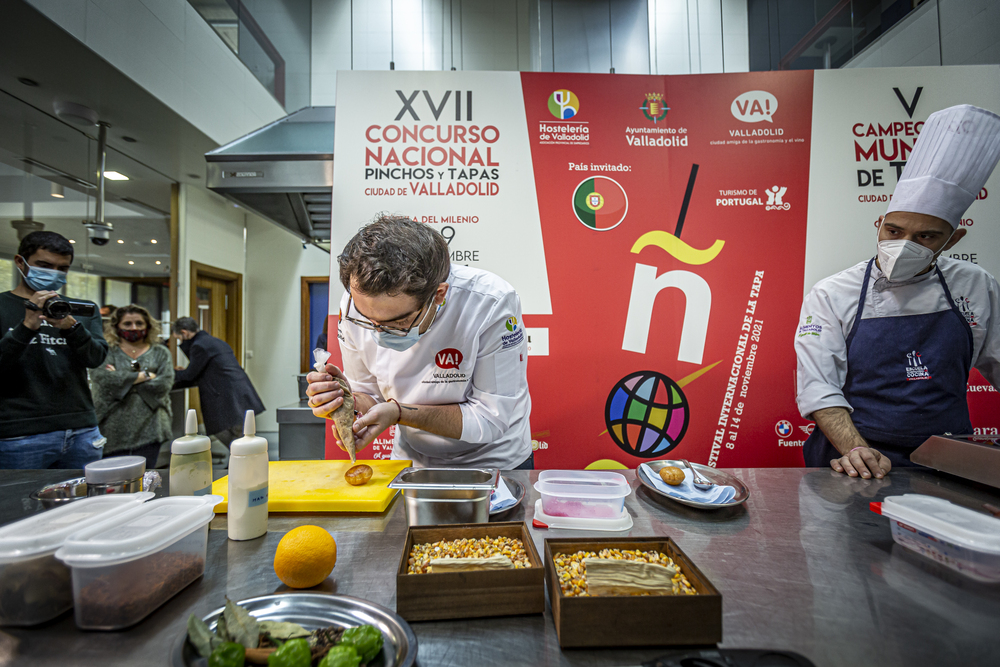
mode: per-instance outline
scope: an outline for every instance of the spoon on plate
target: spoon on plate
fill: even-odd
[[[693,485],[700,490],[706,490],[711,488],[715,483],[701,476],[686,459],[681,459],[681,460],[689,470],[690,469],[693,475]]]

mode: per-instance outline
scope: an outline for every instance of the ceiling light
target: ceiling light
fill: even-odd
[[[52,198],[53,197],[61,199],[65,197],[64,192],[64,187],[60,184],[52,181],[50,190]]]
[[[155,262],[156,265],[160,265],[162,261],[158,260],[156,261]]]
[[[134,261],[130,260],[128,262],[129,265],[134,265]]]
[[[105,176],[108,180],[119,181],[125,181],[129,180],[129,177],[116,171],[111,170],[103,172]]]
[[[124,240],[120,239],[118,239],[117,242],[119,244],[123,244],[125,243]]]
[[[76,241],[72,239],[69,239],[69,243],[74,244],[76,243]]]
[[[154,244],[158,243],[157,242],[157,240],[155,239],[151,239],[151,243]]]

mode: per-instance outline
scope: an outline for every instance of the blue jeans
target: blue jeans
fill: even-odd
[[[46,469],[50,468],[81,469],[87,464],[101,459],[105,440],[96,426],[82,429],[66,430],[20,437],[0,439],[0,469]]]

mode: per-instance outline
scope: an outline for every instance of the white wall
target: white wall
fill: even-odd
[[[747,2],[737,0],[649,0],[649,20],[655,74],[671,74],[744,72],[749,70],[748,29]]]
[[[575,44],[575,54],[555,53],[560,71],[588,71],[608,60],[608,42],[588,39],[596,29],[606,38],[608,25],[596,26],[589,21],[574,21],[564,2],[552,12],[551,0],[464,0],[460,3],[438,0],[370,0],[360,3],[349,0],[312,0],[312,105],[335,106],[337,70],[387,70],[391,59],[397,70],[449,70],[453,62],[457,70],[552,70],[551,21],[554,16],[558,44]],[[651,0],[634,6],[648,7],[648,16],[636,15],[636,20],[648,23],[649,33],[626,44],[615,42],[615,66],[618,73],[669,74],[749,71],[747,3],[743,0]],[[629,22],[617,17],[616,35]],[[587,32],[576,39],[565,31]],[[538,21],[544,24],[539,38]]]
[[[247,239],[245,293],[246,349],[254,354],[246,359],[245,368],[266,407],[266,412],[258,418],[257,429],[263,431],[277,431],[276,409],[298,401],[296,376],[300,367],[300,341],[301,303],[300,280],[301,276],[325,276],[329,275],[330,255],[311,245],[303,249],[301,242],[286,231],[253,215],[247,215]]]
[[[889,30],[886,34],[852,59],[843,67],[877,67],[994,64],[1000,63],[1000,3],[995,0],[929,0]]]
[[[284,110],[197,13],[186,0],[27,0],[37,9],[219,144],[227,143],[284,115]]]
[[[190,262],[194,261],[245,275],[246,269],[244,242],[246,211],[220,196],[196,186],[181,184],[179,196],[179,213],[178,302],[178,316],[190,316]]]

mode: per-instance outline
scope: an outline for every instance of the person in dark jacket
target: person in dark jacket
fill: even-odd
[[[105,440],[100,432],[88,381],[88,369],[101,366],[110,348],[103,336],[102,323],[95,304],[93,317],[70,315],[62,319],[47,318],[41,310],[45,303],[57,297],[74,257],[73,246],[62,236],[53,232],[30,232],[21,242],[14,263],[22,278],[14,290],[0,294],[0,450],[0,468],[9,469],[83,468],[86,464],[100,459]]]
[[[232,440],[241,436],[246,410],[252,410],[258,415],[266,409],[246,374],[228,344],[200,329],[193,318],[185,317],[177,320],[172,327],[173,335],[180,340],[180,347],[189,360],[189,367],[176,371],[173,389],[198,387],[206,432],[228,447]]]

